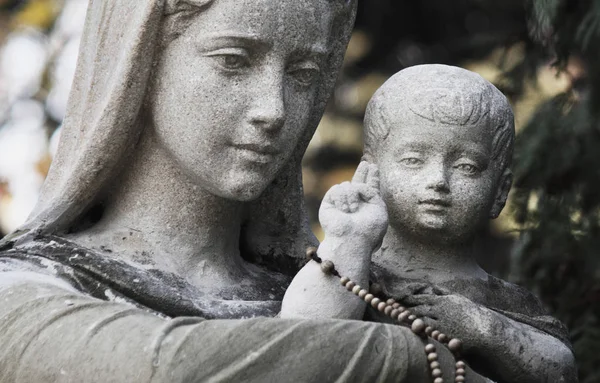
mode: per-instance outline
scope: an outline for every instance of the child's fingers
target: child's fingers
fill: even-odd
[[[358,210],[359,206],[360,199],[360,195],[357,191],[353,191],[347,194],[347,202],[349,206],[350,212],[352,213]]]
[[[330,204],[335,205],[335,199],[336,197],[339,193],[339,185],[333,185],[326,194],[323,199],[323,202]]]
[[[432,286],[432,293],[436,295],[451,295],[452,293],[451,291],[444,288],[442,288],[438,286]]]
[[[377,195],[377,191],[374,189],[363,183],[356,183],[358,184],[354,184],[355,189],[357,193],[356,193],[360,200],[365,201],[363,202],[368,202],[374,197]]]
[[[379,178],[379,171],[377,165],[373,164],[369,164],[365,183],[376,190],[379,190],[380,179]]]
[[[323,201],[324,202],[338,210],[348,213],[352,213],[358,210],[360,194],[355,190],[355,186],[349,182],[344,182],[338,185],[334,185],[326,194]]]
[[[397,300],[401,301],[401,303],[404,303],[406,298],[414,295],[419,294],[430,286],[429,284],[425,283],[415,282],[417,283],[409,283],[403,286],[402,287],[399,292],[395,293],[393,297]]]
[[[402,303],[408,306],[432,305],[438,303],[439,298],[438,296],[429,294],[416,294],[407,296],[403,299],[402,298]]]
[[[358,166],[353,177],[352,182],[353,183],[365,183],[369,169],[369,163],[365,161],[362,161]]]
[[[436,327],[435,324],[438,318],[438,316],[432,306],[426,305],[422,305],[420,306],[410,307],[410,312],[417,316],[422,320],[429,326]]]

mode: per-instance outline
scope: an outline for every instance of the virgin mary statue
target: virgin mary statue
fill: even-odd
[[[332,91],[353,24],[357,0],[90,0],[79,60],[59,149],[38,204],[27,223],[0,243],[0,383],[81,382],[330,382],[430,382],[422,340],[405,328],[383,324],[335,320],[285,320],[276,318],[286,286],[300,265],[306,247],[316,242],[307,226],[302,197],[300,161]],[[443,368],[451,377],[454,361],[442,350],[439,358]]]

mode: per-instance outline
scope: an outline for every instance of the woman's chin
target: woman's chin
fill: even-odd
[[[241,202],[247,202],[256,200],[263,194],[270,182],[268,183],[263,180],[260,182],[243,182],[247,180],[237,179],[239,180],[231,180],[225,184],[220,185],[219,189],[216,194],[223,198]]]

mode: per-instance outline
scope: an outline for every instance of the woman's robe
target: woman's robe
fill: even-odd
[[[280,301],[209,301],[201,292],[180,279],[150,272],[142,267],[98,254],[57,237],[39,237],[4,243],[0,256],[0,383],[85,382],[286,382],[431,382],[423,349],[424,342],[405,327],[366,322],[333,320],[289,320],[265,318],[278,313]],[[453,374],[454,358],[440,346],[440,361],[447,376]],[[473,374],[470,381],[486,381]],[[211,319],[207,318],[251,318],[247,319]]]

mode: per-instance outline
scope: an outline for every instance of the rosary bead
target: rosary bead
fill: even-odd
[[[358,296],[362,299],[364,299],[368,293],[368,291],[364,289],[361,289],[358,294]]]
[[[401,313],[396,309],[392,309],[392,310],[389,315],[392,319],[398,319],[398,315]]]
[[[456,375],[464,376],[466,372],[464,369],[460,368],[456,370]]]
[[[462,341],[456,338],[454,338],[450,340],[448,344],[448,348],[453,352],[459,352],[462,346]]]
[[[436,346],[430,343],[426,345],[425,348],[426,353],[431,353],[436,351]]]
[[[434,361],[430,363],[430,367],[432,370],[438,368],[440,368],[440,363],[438,361]]]
[[[380,284],[374,283],[370,286],[370,292],[375,295],[377,295],[381,293],[382,291]]]
[[[437,340],[438,336],[440,335],[440,331],[436,330],[434,330],[431,334],[431,336],[432,338]]]
[[[428,361],[431,362],[437,361],[438,357],[437,353],[429,353],[427,356]]]
[[[405,311],[399,314],[401,315],[398,316],[398,320],[402,321],[406,321],[410,315],[410,313],[409,311]]]
[[[432,332],[433,332],[433,328],[431,326],[427,326],[425,329],[425,333],[429,336],[431,336]]]
[[[364,301],[368,304],[370,304],[375,297],[371,294],[369,293],[364,297]]]
[[[377,306],[377,310],[381,312],[384,312],[385,308],[388,307],[386,303],[384,302],[380,302]]]
[[[340,281],[341,285],[345,286],[350,280],[348,277],[342,277]]]
[[[357,285],[352,281],[348,281],[350,282],[347,282],[345,287],[346,287],[347,290],[352,291],[352,289]]]
[[[313,247],[308,247],[306,251],[306,255],[308,260],[312,260],[314,256],[318,255],[317,254],[317,248]]]
[[[397,308],[401,307],[399,303],[397,301],[396,303],[392,303],[394,304],[392,305],[394,309],[399,309]]]
[[[371,304],[373,308],[377,308],[379,304],[380,302],[381,304],[381,300],[380,299],[375,297],[375,298],[372,299]]]
[[[436,378],[435,378],[433,382],[436,383],[443,383],[443,379],[440,377]]]
[[[413,314],[414,315],[410,315],[408,318],[408,320],[413,321],[417,319],[417,316]]]
[[[465,382],[465,377],[463,376],[456,376],[455,378],[455,382],[460,383],[461,383]]]
[[[321,270],[326,274],[331,274],[335,268],[333,262],[328,260],[321,262]]]
[[[448,336],[442,333],[440,333],[437,338],[438,341],[442,343],[444,343],[448,342]]]
[[[384,313],[389,316],[393,310],[393,308],[389,305],[388,304],[385,308]]]
[[[424,321],[420,319],[415,319],[412,324],[411,327],[412,331],[417,334],[419,334],[423,332],[426,326]]]
[[[432,376],[435,378],[441,377],[442,376],[442,372],[441,369],[437,368],[432,370]]]
[[[462,368],[463,370],[466,366],[466,364],[462,361],[457,361],[456,364],[456,368],[458,369]]]
[[[355,285],[352,290],[353,293],[357,295],[358,295],[361,290],[362,290],[361,286],[357,285]]]
[[[393,305],[397,302],[393,299],[391,298],[389,299],[385,302],[389,305]]]

